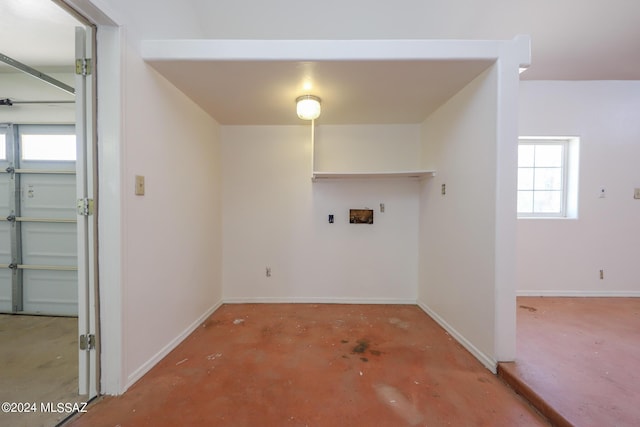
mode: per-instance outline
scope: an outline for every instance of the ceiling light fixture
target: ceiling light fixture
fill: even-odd
[[[312,95],[303,95],[296,99],[297,110],[297,114],[300,119],[307,120],[315,120],[320,116],[321,110],[320,98],[316,96]]]

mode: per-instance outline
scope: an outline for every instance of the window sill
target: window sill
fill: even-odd
[[[574,216],[570,217],[562,217],[540,216],[517,216],[518,221],[519,220],[576,220],[579,218]]]

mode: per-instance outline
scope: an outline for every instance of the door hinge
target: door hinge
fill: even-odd
[[[85,216],[89,216],[94,214],[94,200],[92,199],[87,198],[77,199],[77,205],[78,215]]]
[[[82,334],[79,338],[79,344],[80,350],[91,350],[95,348],[96,342],[96,338],[94,334]]]
[[[76,59],[76,66],[75,73],[78,75],[86,76],[91,74],[92,72],[92,60],[89,58],[78,58],[80,59]]]

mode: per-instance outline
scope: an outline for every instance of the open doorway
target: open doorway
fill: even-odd
[[[94,200],[94,94],[90,63],[94,44],[92,28],[77,15],[49,0],[6,0],[0,6],[0,24],[13,35],[0,41],[0,198],[0,355],[3,382],[0,388],[0,402],[32,402],[32,410],[2,411],[0,419],[12,425],[55,425],[97,393],[96,313],[95,272],[95,218],[92,211]]]

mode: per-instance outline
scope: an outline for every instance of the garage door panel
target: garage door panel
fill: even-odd
[[[11,264],[11,239],[10,230],[11,224],[8,222],[0,222],[0,264]]]
[[[7,268],[0,268],[0,313],[12,313],[12,278],[11,280],[12,271]],[[0,172],[0,218],[6,218],[10,213],[10,201],[12,196],[11,185],[11,178],[10,174]],[[0,221],[0,264],[7,265],[11,263],[11,245],[10,230],[11,224],[6,221]],[[0,143],[3,144],[0,148],[0,154],[6,154],[5,137],[4,133],[0,133]],[[5,160],[0,160],[0,168],[3,172],[10,164]],[[6,132],[6,129],[0,128],[0,132]]]
[[[48,161],[38,160],[37,161],[20,159],[20,169],[26,169],[51,170],[60,172],[63,171],[76,171],[76,165],[75,161]]]
[[[21,193],[22,197],[21,216],[26,217],[48,218],[61,219],[74,219],[76,215],[76,209],[75,196],[76,190],[75,175],[64,175],[32,174],[32,175],[21,175]]]
[[[65,315],[72,316],[77,316],[78,305],[77,302],[77,271],[72,271],[23,270],[23,309],[24,313],[33,314]]]
[[[11,277],[12,271],[8,269],[0,269],[0,313],[10,313],[12,310],[11,303],[12,305],[12,292]]]
[[[75,131],[73,126],[47,125],[16,125],[11,128],[11,135],[17,135],[7,139],[5,156],[0,152],[0,234],[0,264],[6,265],[17,261],[18,269],[15,274],[8,268],[0,269],[0,311],[16,310],[21,313],[77,316],[78,305],[77,264],[77,228],[75,157]],[[4,219],[15,212],[15,225]],[[0,134],[7,131],[5,127],[0,126]],[[10,165],[13,169],[5,171]]]
[[[34,223],[24,222],[22,225],[22,263],[26,265],[34,265],[75,266],[77,261],[76,223]]]
[[[4,217],[8,216],[10,212],[10,200],[12,193],[10,185],[10,179],[9,174],[4,174],[0,173],[0,214]]]
[[[0,313],[10,313],[12,310],[12,271],[8,268],[0,268]],[[9,222],[0,222],[0,264],[4,264],[7,265],[11,263],[11,249],[10,228],[11,226]]]

